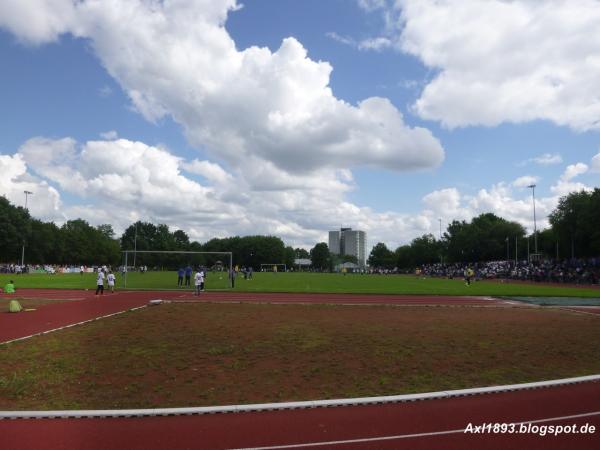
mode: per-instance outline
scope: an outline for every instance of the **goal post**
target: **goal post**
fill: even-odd
[[[118,287],[125,289],[180,290],[194,290],[193,278],[196,271],[201,268],[205,273],[205,290],[223,290],[232,288],[232,281],[229,276],[233,268],[233,252],[164,251],[140,250],[124,250],[123,255],[123,263],[116,274]]]
[[[282,263],[264,263],[260,265],[261,272],[287,272],[287,265]]]

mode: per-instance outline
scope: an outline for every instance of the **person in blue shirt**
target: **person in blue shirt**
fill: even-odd
[[[191,286],[191,282],[192,268],[189,264],[185,269],[185,285],[186,287],[190,287]]]
[[[183,268],[179,268],[177,272],[178,276],[178,279],[177,283],[178,287],[183,287],[183,280],[184,274],[185,272]]]

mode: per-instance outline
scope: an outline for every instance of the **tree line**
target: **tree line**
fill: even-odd
[[[254,236],[215,238],[202,244],[191,240],[183,230],[171,231],[167,225],[139,221],[130,225],[119,238],[110,224],[94,226],[81,219],[67,221],[62,226],[32,218],[25,208],[12,205],[5,197],[0,196],[0,263],[19,263],[25,247],[25,261],[34,264],[86,265],[103,264],[118,265],[123,264],[122,250],[148,250],[210,252],[233,252],[233,265],[252,267],[258,271],[261,264],[285,264],[290,268],[296,258],[311,259],[313,269],[330,270],[339,263],[356,261],[356,257],[331,254],[325,242],[317,243],[310,251],[285,245],[280,238],[273,236]],[[372,267],[409,269],[423,264],[486,261],[518,258],[522,260],[535,251],[535,240],[538,252],[546,257],[561,259],[600,256],[600,189],[596,188],[592,191],[582,191],[563,196],[549,218],[551,227],[529,236],[521,225],[490,213],[482,214],[469,221],[452,221],[440,239],[428,233],[392,251],[382,242],[374,246],[367,262]],[[189,256],[167,256],[137,254],[136,265],[144,264],[150,267],[160,265],[172,267],[190,262]],[[193,263],[213,265],[221,256],[205,256],[194,259]]]
[[[81,219],[68,221],[60,227],[51,222],[44,222],[31,217],[25,208],[12,205],[5,197],[0,196],[0,263],[20,263],[24,252],[25,264],[92,265],[106,264],[116,266],[124,264],[122,250],[155,251],[224,252],[232,252],[234,265],[250,267],[259,270],[261,264],[285,264],[289,267],[293,266],[295,258],[308,257],[308,252],[303,249],[286,246],[280,238],[273,236],[252,236],[221,238],[214,238],[202,244],[191,240],[183,230],[171,231],[167,225],[140,221],[132,224],[118,238],[110,224],[94,226]],[[129,253],[127,265],[145,265],[152,267],[174,268],[187,264],[212,266],[220,260],[228,268],[229,262],[227,257],[219,255],[211,256],[145,254],[140,253],[135,255]]]
[[[527,235],[525,229],[516,222],[506,220],[491,213],[482,214],[469,221],[452,221],[440,239],[429,233],[414,239],[411,243],[392,250],[380,242],[373,247],[367,263],[373,267],[388,269],[409,269],[426,264],[443,263],[469,263],[483,261],[506,260],[525,260],[537,251],[543,258],[558,259],[600,257],[600,189],[596,188],[592,191],[583,191],[572,193],[561,198],[557,206],[549,216],[550,228]]]

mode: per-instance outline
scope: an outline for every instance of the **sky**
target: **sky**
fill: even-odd
[[[59,224],[81,217],[94,225],[110,223],[118,234],[136,220],[164,223],[202,243],[214,237],[263,234],[280,236],[288,246],[310,248],[327,238],[327,232],[343,226],[367,231],[368,248],[382,241],[392,249],[428,232],[438,236],[452,220],[468,220],[487,211],[520,223],[531,233],[534,225],[531,183],[535,185],[537,229],[549,226],[548,217],[563,195],[600,186],[600,2],[596,0],[501,1],[495,0],[61,0],[0,0],[0,193],[16,205],[26,204],[34,217]]]

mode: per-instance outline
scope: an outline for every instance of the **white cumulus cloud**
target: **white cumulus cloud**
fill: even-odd
[[[443,161],[444,153],[441,144],[427,129],[407,126],[401,114],[388,99],[368,98],[354,106],[335,97],[328,85],[332,68],[328,62],[310,60],[302,44],[294,38],[285,38],[277,51],[256,47],[238,50],[224,26],[228,13],[238,7],[235,0],[212,0],[151,2],[139,0],[125,2],[114,0],[51,1],[35,0],[31,2],[11,2],[4,6],[0,24],[21,38],[38,43],[55,39],[63,32],[87,39],[104,66],[129,96],[135,108],[149,120],[154,121],[168,114],[182,125],[191,143],[225,159],[230,166],[242,168],[247,157],[259,158],[288,173],[304,173],[325,167],[341,169],[359,166],[381,167],[392,170],[407,170],[435,167]],[[30,21],[33,15],[40,21]]]
[[[448,128],[474,125],[494,126],[504,122],[520,123],[541,119],[582,131],[600,128],[600,97],[594,94],[600,85],[600,10],[597,0],[509,1],[495,0],[397,0],[395,10],[399,15],[397,22],[397,45],[402,51],[416,56],[428,67],[437,73],[427,85],[414,105],[414,110],[423,118],[440,121]]]
[[[518,178],[512,182],[512,186],[519,188],[524,188],[539,182],[540,178],[536,176],[533,176],[527,175]]]

